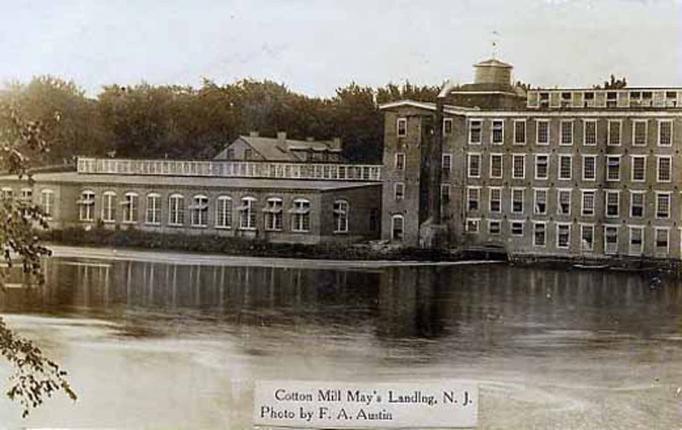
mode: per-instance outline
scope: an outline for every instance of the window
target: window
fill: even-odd
[[[520,145],[524,145],[526,142],[526,120],[514,120],[514,144]]]
[[[585,181],[592,181],[596,180],[596,155],[583,155],[582,158],[583,162],[582,171],[582,179]]]
[[[570,245],[570,236],[571,224],[557,224],[557,248],[568,249]]]
[[[403,153],[396,153],[395,156],[395,168],[398,170],[404,170],[405,168],[405,154]]]
[[[536,123],[537,127],[536,134],[536,141],[538,145],[548,145],[550,137],[549,124],[549,120],[537,120]]]
[[[671,193],[665,192],[656,192],[656,218],[666,219],[670,217]]]
[[[468,176],[471,178],[480,178],[480,174],[481,154],[468,154]]]
[[[543,154],[537,154],[535,157],[535,180],[541,180],[548,179],[549,167],[549,155]]]
[[[494,188],[490,187],[489,190],[489,211],[493,213],[501,213],[501,204],[502,206],[501,200],[502,188]]]
[[[160,195],[155,193],[149,193],[146,198],[146,208],[145,223],[152,225],[159,225],[161,221],[161,204]]]
[[[310,230],[310,201],[303,199],[296,199],[293,203],[293,207],[291,211],[293,213],[292,226],[292,231],[299,232],[306,232]]]
[[[631,155],[631,180],[634,182],[644,182],[646,173],[646,155]]]
[[[586,251],[592,251],[594,247],[594,225],[582,224],[581,227],[581,250]]]
[[[398,118],[396,128],[397,126],[397,136],[399,137],[403,137],[407,136],[407,119],[405,118]]]
[[[630,216],[633,218],[643,218],[645,209],[645,192],[641,191],[630,191]]]
[[[108,191],[103,193],[102,204],[102,221],[108,223],[115,222],[116,218],[116,193],[112,191]]]
[[[482,124],[481,120],[471,120],[469,124],[469,144],[481,144],[481,130]]]
[[[443,174],[447,176],[448,176],[451,170],[452,166],[452,154],[447,153],[443,153],[445,154],[442,154],[442,162],[441,166]]]
[[[480,229],[480,219],[469,218],[467,219],[466,220],[466,232],[471,233],[478,233]]]
[[[633,120],[633,137],[632,146],[646,146],[647,142],[647,120]]]
[[[475,211],[479,210],[480,188],[476,187],[468,187],[467,190],[467,210],[471,211]]]
[[[22,202],[27,203],[31,203],[32,201],[33,193],[32,188],[22,188],[21,190],[21,194],[20,198]]]
[[[334,233],[344,233],[348,232],[349,206],[348,202],[344,200],[338,200],[334,202]]]
[[[620,195],[618,191],[605,191],[606,213],[606,217],[619,217],[619,200]]]
[[[539,215],[545,215],[547,212],[547,189],[534,189],[534,214]]]
[[[620,156],[611,155],[606,156],[607,168],[607,181],[620,181]]]
[[[265,229],[271,231],[281,231],[283,227],[283,199],[274,197],[267,199],[265,208],[262,209],[265,214]],[[334,215],[336,220],[336,204],[335,202]]]
[[[519,214],[524,212],[524,189],[520,188],[512,188],[511,213]]]
[[[46,218],[52,218],[54,211],[54,207],[55,199],[53,190],[46,189],[41,192],[41,204],[42,210]]]
[[[618,226],[604,226],[604,253],[608,255],[612,255],[617,253],[618,249]]]
[[[640,226],[629,226],[629,248],[628,253],[631,255],[640,255],[643,253],[644,233],[644,228]]]
[[[396,201],[404,199],[404,183],[400,182],[396,182],[394,186],[394,193],[395,199]]]
[[[671,146],[672,142],[673,124],[671,120],[658,120],[658,146]]]
[[[490,178],[502,178],[503,174],[503,161],[502,154],[490,154]]]
[[[82,192],[78,201],[79,209],[79,221],[94,221],[95,196],[95,192],[87,190]]]
[[[172,226],[180,226],[184,224],[185,212],[184,196],[180,194],[173,194],[169,196],[169,217],[168,224]]]
[[[597,141],[597,120],[584,120],[583,124],[584,126],[583,139],[583,144],[586,146],[592,146],[596,145]]]
[[[544,247],[546,244],[546,224],[543,222],[537,222],[532,226],[534,226],[533,239],[533,245],[539,247]]]
[[[559,189],[557,192],[557,213],[560,215],[570,215],[571,209],[571,189]]]
[[[216,228],[229,229],[232,225],[232,199],[228,196],[219,196],[216,201]]]
[[[453,122],[452,118],[445,118],[443,121],[443,135],[447,136],[452,134],[453,126]]]
[[[522,221],[512,221],[511,224],[511,235],[514,236],[523,236],[524,232],[523,231],[524,222]]]
[[[124,195],[124,199],[121,204],[123,207],[123,223],[136,223],[138,219],[138,194],[131,192],[129,192]]]
[[[672,160],[671,156],[657,156],[657,182],[671,182],[672,174],[671,170],[672,166]]]
[[[501,232],[501,222],[498,220],[489,220],[489,234],[492,235],[499,235]]]
[[[560,145],[573,145],[573,120],[561,120],[561,136]]]
[[[12,189],[7,187],[3,187],[1,191],[2,191],[2,198],[6,200],[11,199],[13,195],[13,191]]]
[[[581,212],[583,216],[594,216],[595,212],[596,191],[592,190],[582,190],[582,199]]]
[[[393,215],[391,219],[391,240],[401,241],[403,240],[404,232],[404,217],[401,215]]]
[[[243,230],[256,230],[256,214],[255,205],[256,199],[252,197],[245,197],[241,199],[241,205],[239,208],[239,228]]]
[[[608,145],[615,146],[619,146],[621,143],[621,132],[622,124],[621,120],[608,120],[608,140],[607,138]]]
[[[558,180],[571,180],[572,176],[572,155],[559,155],[559,171]]]
[[[665,228],[657,227],[655,230],[655,253],[657,257],[667,257],[669,249],[669,229]]]
[[[525,155],[521,154],[513,154],[512,159],[513,164],[512,177],[514,179],[525,179]]]
[[[252,149],[245,149],[244,152],[244,160],[252,160],[253,158],[253,153]]]
[[[493,120],[491,123],[491,143],[494,144],[499,144],[497,145],[503,144],[504,136],[504,120]]]

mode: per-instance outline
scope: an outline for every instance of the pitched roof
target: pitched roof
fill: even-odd
[[[275,138],[242,135],[238,138],[246,142],[267,161],[301,161],[292,151],[295,150],[303,150],[339,152],[341,150],[334,147],[331,141],[314,141],[287,139],[283,140]]]
[[[485,60],[478,63],[473,66],[476,67],[492,67],[509,68],[513,68],[513,66],[507,63],[505,63],[494,58],[490,58],[492,59]]]

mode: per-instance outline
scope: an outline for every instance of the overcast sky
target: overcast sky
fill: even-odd
[[[50,74],[74,80],[94,96],[104,84],[149,82],[199,85],[203,76],[222,84],[246,77],[271,79],[310,95],[332,96],[335,88],[353,81],[374,86],[393,81],[438,84],[448,78],[463,83],[472,80],[472,64],[491,55],[492,31],[499,32],[498,58],[515,65],[515,78],[539,86],[588,86],[603,81],[611,73],[628,78],[630,85],[682,86],[682,2],[678,0],[509,0],[505,1],[457,0],[338,0],[334,1],[290,0],[80,0],[4,1],[0,14],[0,80],[28,80],[36,74]]]

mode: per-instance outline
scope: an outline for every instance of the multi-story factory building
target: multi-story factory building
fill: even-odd
[[[446,85],[435,103],[404,101],[384,105],[385,117],[382,238],[410,245],[487,246],[502,247],[512,254],[532,254],[586,256],[612,255],[681,258],[681,204],[682,88],[620,88],[532,89],[513,83],[511,77],[512,66],[493,59],[475,65],[475,83],[465,85]]]

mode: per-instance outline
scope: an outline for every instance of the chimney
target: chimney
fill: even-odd
[[[279,143],[285,143],[287,138],[286,132],[280,131],[278,132],[277,133],[277,139]]]
[[[342,150],[342,142],[340,137],[336,137],[332,139],[330,143],[330,149]]]
[[[250,131],[249,136],[252,137],[259,137],[259,132],[257,131]]]

